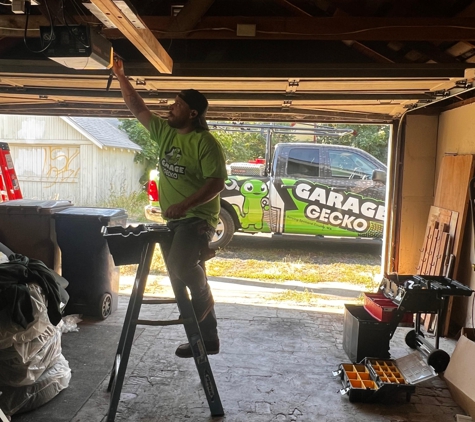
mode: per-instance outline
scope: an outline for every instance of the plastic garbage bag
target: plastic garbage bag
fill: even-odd
[[[0,386],[7,386],[18,387],[32,384],[39,379],[42,374],[61,356],[61,327],[51,325],[37,338],[25,343],[15,343],[9,348],[0,350],[0,381]]]
[[[35,409],[51,400],[61,391],[69,386],[71,376],[71,372],[68,362],[61,354],[56,362],[41,375],[36,382],[30,385],[19,387],[0,386],[0,390],[3,394],[0,395],[0,408],[8,415],[25,412]]]
[[[28,325],[26,329],[16,324],[11,323],[10,318],[8,318],[0,312],[0,349],[5,349],[10,347],[15,343],[26,343],[36,338],[45,332],[45,331],[51,324],[47,313],[46,300],[44,295],[40,286],[34,283],[29,283],[28,286],[30,293],[33,310],[33,314],[34,320]]]
[[[76,325],[83,320],[81,319],[82,315],[76,314],[72,314],[66,316],[62,318],[62,324],[61,329],[62,333],[75,332],[79,331],[79,327]]]
[[[33,384],[61,355],[61,337],[62,321],[56,326],[51,324],[48,317],[45,297],[40,286],[36,284],[28,284],[33,308],[34,321],[25,329],[14,323],[6,323],[0,319],[0,385],[16,387]]]

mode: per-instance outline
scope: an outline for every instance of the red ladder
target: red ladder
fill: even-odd
[[[0,202],[16,199],[21,199],[23,198],[13,164],[13,161],[10,154],[10,150],[8,144],[0,142]]]

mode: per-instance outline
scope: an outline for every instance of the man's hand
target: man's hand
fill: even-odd
[[[176,219],[185,217],[187,211],[199,205],[209,202],[219,194],[224,188],[224,179],[216,178],[207,178],[205,184],[196,192],[179,203],[169,206],[163,215],[169,219]]]
[[[164,214],[164,217],[171,219],[178,219],[185,216],[188,209],[183,203],[174,204],[168,207],[168,208]]]
[[[124,68],[123,66],[123,62],[118,56],[114,56],[113,60],[113,64],[112,69],[116,77],[123,76],[125,76]]]

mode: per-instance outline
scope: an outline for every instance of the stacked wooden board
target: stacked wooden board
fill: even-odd
[[[431,208],[418,266],[416,272],[422,275],[444,275],[456,279],[459,269],[464,227],[465,228],[469,202],[469,184],[474,174],[474,168],[475,164],[474,155],[445,155],[442,161],[439,173],[435,196],[434,204]],[[444,320],[443,331],[441,335],[446,336],[448,332],[453,299],[449,297]],[[424,322],[425,327],[430,331],[434,328],[434,317]]]

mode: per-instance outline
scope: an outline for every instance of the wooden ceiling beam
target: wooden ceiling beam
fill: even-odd
[[[462,17],[470,17],[474,18],[475,16],[475,2],[471,1],[467,6],[467,7],[457,14],[457,16]]]
[[[29,7],[37,7],[48,22],[47,25],[49,26],[51,20],[53,23],[53,25],[57,25],[62,24],[64,25],[63,6],[60,0],[48,0],[48,2],[41,2],[37,4],[39,5]]]
[[[393,63],[393,61],[373,50],[367,46],[355,40],[341,40],[346,45],[351,47],[360,53],[370,58],[377,63]],[[279,4],[285,7],[289,10],[296,16],[312,16],[312,15],[304,11],[291,3],[287,0],[274,0]],[[347,14],[337,9],[333,16],[347,16]]]
[[[237,24],[256,24],[256,36],[247,38],[258,39],[288,39],[343,40],[353,39],[358,40],[415,41],[475,39],[475,23],[472,18],[376,18],[339,16],[333,17],[227,17],[204,16],[194,28],[188,32],[169,33],[166,29],[171,17],[143,17],[143,20],[154,34],[159,38],[219,39],[227,39],[242,38],[236,35]]]
[[[7,52],[12,49],[17,47],[21,42],[22,44],[22,40],[17,38],[2,38],[0,35],[0,56],[4,55],[5,52]]]
[[[26,16],[22,15],[9,16],[5,15],[0,15],[0,36],[10,37],[14,37],[23,38],[24,34],[24,30],[26,23]],[[39,36],[39,26],[44,26],[49,25],[49,20],[45,17],[41,15],[35,15],[29,16],[28,25],[28,36]]]
[[[405,45],[405,49],[409,48],[417,51],[423,54],[435,62],[440,63],[454,63],[459,62],[455,57],[440,49],[439,47],[432,43],[424,42],[406,42]]]
[[[99,8],[122,33],[146,58],[160,73],[172,73],[173,61],[166,51],[148,28],[137,28],[133,22],[129,19],[130,15],[126,15],[112,0],[91,0],[93,4]]]
[[[329,63],[325,64],[293,63],[260,63],[255,61],[251,63],[187,63],[177,62],[174,66],[173,79],[180,78],[283,78],[287,80],[290,73],[295,78],[329,78],[333,80],[340,78],[350,79],[376,79],[380,80],[397,78],[422,79],[431,79],[464,78],[466,68],[475,68],[475,64],[459,63],[441,63],[436,66],[427,64],[407,63],[394,66],[375,64],[348,63],[344,65]],[[36,78],[46,77],[57,78],[83,78],[85,74],[74,69],[67,68],[51,60],[34,60],[4,59],[0,58],[0,77],[25,76]],[[126,69],[129,77],[158,77],[155,69],[149,62],[127,62]],[[109,74],[107,70],[92,70],[87,72],[88,77],[107,80]]]
[[[395,63],[391,59],[371,48],[361,42],[354,39],[349,40],[343,40],[342,42],[349,46],[360,53],[371,59],[377,63]],[[336,9],[332,17],[348,16],[348,14],[341,9]]]
[[[199,1],[188,1],[181,10],[176,17],[173,17],[171,22],[166,31],[173,32],[180,32],[185,31],[192,30],[214,2],[216,0],[203,0]]]
[[[274,1],[288,10],[293,13],[294,16],[312,16],[312,15],[300,8],[295,5],[289,1],[287,0],[276,0]]]
[[[357,51],[372,59],[375,63],[385,63],[390,64],[395,62],[383,54],[382,54],[362,43],[354,40],[350,40],[346,41],[342,41],[347,45],[350,46]]]
[[[126,27],[122,24],[127,19],[117,16],[123,16],[112,0],[92,0],[95,2],[108,5],[106,12],[128,33],[121,35],[117,29],[104,29],[103,33],[109,38],[120,38],[139,39],[141,49],[148,51],[143,45],[145,41],[160,45],[158,49],[168,56],[159,43],[153,38],[170,39],[244,39],[236,34],[237,24],[256,24],[256,37],[246,37],[246,39],[257,39],[280,40],[290,39],[299,40],[342,40],[375,41],[442,41],[475,40],[475,21],[471,17],[448,18],[376,18],[339,16],[335,17],[229,17],[203,16],[192,30],[171,33],[167,29],[173,21],[173,17],[164,17],[142,16],[141,19],[150,31],[140,31],[129,22]],[[0,27],[13,29],[1,29],[0,36],[22,37],[25,20],[25,16],[0,16]],[[38,31],[37,24],[49,24],[44,17],[30,16],[29,31]],[[91,17],[91,22],[98,22],[95,18]],[[112,15],[109,9],[113,10],[116,16]]]

